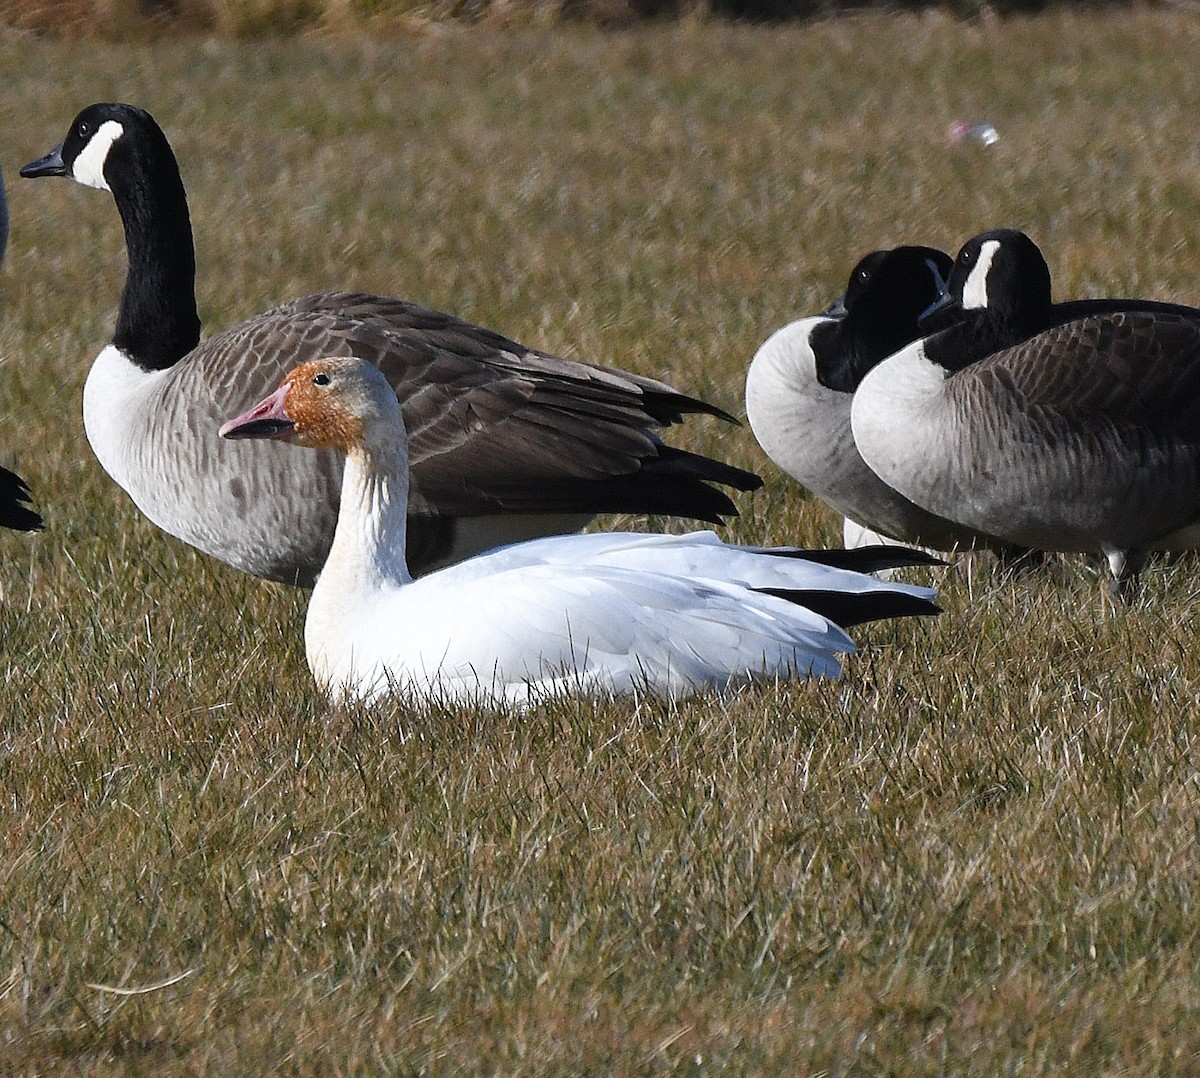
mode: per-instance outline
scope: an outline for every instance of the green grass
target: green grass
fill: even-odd
[[[79,396],[88,363],[109,336],[125,265],[119,221],[107,195],[65,183],[18,181],[15,169],[60,140],[76,110],[94,99],[131,99],[157,114],[180,156],[197,230],[201,314],[211,331],[301,292],[335,285],[381,291],[448,309],[540,347],[657,375],[738,411],[745,364],[771,330],[828,302],[862,252],[903,241],[956,246],[984,227],[1020,225],[1045,247],[1061,296],[1126,292],[1194,303],[1200,252],[1200,26],[1191,17],[1148,12],[961,24],[939,17],[868,18],[762,29],[690,24],[608,36],[588,29],[449,31],[400,40],[301,38],[288,43],[181,40],[145,48],[0,38],[8,101],[1,154],[15,224],[0,292],[0,458],[30,479],[49,524],[40,536],[0,535],[3,845],[0,861],[0,1074],[491,1074],[1192,1075],[1200,1068],[1200,754],[1195,562],[1152,569],[1139,605],[1113,612],[1083,563],[1007,583],[979,562],[941,573],[942,619],[869,628],[840,682],[784,685],[681,704],[562,702],[526,715],[331,709],[313,692],[300,641],[304,596],[239,576],[157,533],[94,463],[82,432]],[[694,421],[672,439],[765,473],[729,536],[743,541],[836,544],[839,522],[764,460],[748,431]],[[991,151],[946,145],[945,129],[958,116],[993,121],[1002,139]]]

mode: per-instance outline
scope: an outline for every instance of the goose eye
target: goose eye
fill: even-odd
[[[312,379],[312,383],[317,386],[324,387],[331,385],[331,378],[329,374],[325,372],[321,372],[314,375]]]
[[[91,125],[86,121],[81,121],[78,127],[78,133],[80,137],[85,138],[89,136],[91,132]]]

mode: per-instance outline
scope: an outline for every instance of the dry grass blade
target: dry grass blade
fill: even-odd
[[[85,987],[115,996],[130,997],[144,995],[160,991],[181,982],[191,976],[197,971],[190,969],[155,983],[131,988],[85,982]]]

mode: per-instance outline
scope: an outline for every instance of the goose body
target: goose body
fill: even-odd
[[[938,550],[1003,545],[964,525],[929,512],[886,484],[862,459],[851,431],[851,402],[862,378],[878,363],[922,335],[917,318],[937,300],[953,260],[942,251],[926,247],[908,246],[868,254],[855,266],[842,301],[825,314],[801,319],[775,332],[756,353],[746,376],[746,405],[749,424],[763,450],[783,470],[848,519],[849,527]]]
[[[10,218],[6,192],[2,174],[0,172],[0,264],[2,264],[5,256],[10,229]]]
[[[332,551],[311,597],[304,633],[309,664],[320,686],[335,697],[371,699],[391,691],[448,702],[529,704],[545,696],[578,691],[611,694],[645,691],[668,697],[757,678],[837,674],[840,655],[854,649],[848,635],[828,618],[799,604],[805,600],[854,610],[852,621],[934,611],[929,589],[898,585],[780,552],[726,546],[710,532],[678,536],[617,533],[548,537],[495,550],[414,580],[405,565],[407,460],[403,418],[394,396],[375,368],[356,358],[311,361],[290,373],[275,393],[221,429],[226,438],[282,438],[312,448],[337,448],[347,453],[341,507]],[[890,553],[911,560],[912,551]]]
[[[402,403],[412,439],[411,558],[417,573],[518,538],[577,529],[598,512],[655,512],[717,522],[736,508],[712,482],[750,490],[761,484],[753,474],[663,444],[657,431],[692,412],[731,417],[656,380],[552,356],[421,305],[374,295],[330,291],[293,300],[201,342],[194,290],[195,263],[186,194],[168,139],[149,114],[130,105],[100,104],[81,111],[61,146],[21,170],[25,177],[64,175],[111,192],[123,221],[130,265],[113,340],[96,358],[84,386],[84,419],[89,442],[103,467],[154,524],[246,573],[311,586],[327,555],[336,519],[341,466],[330,454],[292,454],[276,446],[249,448],[216,438],[220,421],[264,393],[298,362],[334,352],[368,358],[384,372]]]
[[[1023,233],[999,230],[973,238],[960,253],[947,287],[964,320],[891,356],[864,378],[852,405],[852,433],[865,462],[887,483],[931,511],[1017,543],[1046,550],[1095,552],[1107,557],[1121,592],[1133,585],[1148,550],[1191,544],[1200,521],[1200,310],[1149,301],[1100,300],[1051,305],[1048,268],[1036,247]]]

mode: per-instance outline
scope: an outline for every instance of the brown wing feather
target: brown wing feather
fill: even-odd
[[[654,431],[690,412],[725,413],[655,381],[526,349],[501,335],[416,304],[365,294],[323,293],[290,301],[206,341],[194,356],[211,398],[243,408],[269,391],[292,365],[326,355],[356,355],[379,366],[396,390],[408,427],[412,476],[411,511],[469,517],[503,510],[545,512],[658,511],[715,520],[734,511],[726,495],[704,484],[714,482],[750,490],[761,484],[755,475],[691,454],[667,453]],[[669,480],[649,474],[669,457]],[[606,487],[588,491],[589,481]],[[655,497],[667,498],[655,509]]]
[[[518,344],[500,334],[433,309],[402,300],[365,293],[325,292],[297,298],[267,313],[291,318],[292,313],[333,313],[408,339],[419,336],[424,342],[449,354],[486,362],[497,370],[509,369],[604,384],[638,396],[641,410],[662,426],[679,422],[688,414],[706,414],[731,422],[737,422],[730,413],[698,398],[684,394],[662,381],[594,364],[568,360]]]
[[[1136,427],[1185,440],[1200,439],[1200,321],[1173,315],[1122,313],[1091,317],[1047,330],[1019,345],[993,355],[953,377],[963,395],[1006,396],[1019,402],[1026,410],[1068,419],[1074,428],[1081,431],[1103,427]]]

